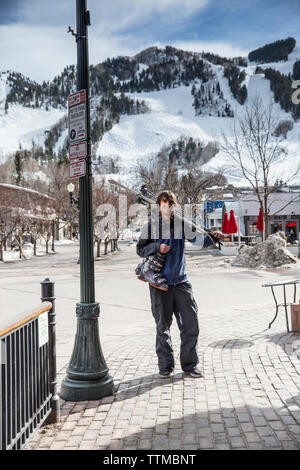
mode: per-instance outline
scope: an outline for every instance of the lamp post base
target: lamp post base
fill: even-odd
[[[67,375],[62,382],[60,394],[60,397],[67,401],[77,401],[96,400],[113,394],[114,390],[114,385],[112,377],[108,373],[108,369],[102,351],[100,343],[98,327],[99,303],[78,303],[76,308],[77,322],[77,329],[73,351],[67,371]]]
[[[65,377],[63,381],[61,386],[60,397],[67,401],[75,401],[73,402],[92,400],[96,400],[113,394],[114,390],[114,385],[113,380],[111,376],[107,374],[106,376],[99,380],[76,380]]]

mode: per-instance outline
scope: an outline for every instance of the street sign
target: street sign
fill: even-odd
[[[77,92],[70,95],[69,94],[68,101],[68,107],[70,108],[76,105],[86,102],[86,90],[84,89]]]
[[[71,179],[74,178],[82,177],[86,175],[86,161],[84,160],[77,160],[79,161],[74,161],[70,162],[69,169],[69,176]]]
[[[87,144],[84,140],[83,142],[76,143],[74,144],[70,144],[69,149],[69,157],[70,161],[86,158],[87,152]]]
[[[86,90],[83,89],[73,94],[69,95],[68,100],[68,119],[69,139],[69,143],[74,143],[86,139],[87,135],[87,128],[86,121],[87,123],[86,114]]]

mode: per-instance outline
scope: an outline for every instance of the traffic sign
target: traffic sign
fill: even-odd
[[[86,158],[87,152],[87,145],[86,141],[82,141],[84,142],[74,143],[76,144],[70,144],[69,149],[69,157],[70,161],[79,159]]]
[[[84,89],[77,92],[70,95],[69,94],[68,101],[68,107],[70,108],[76,105],[87,102],[86,101],[86,90]]]
[[[69,143],[74,143],[86,139],[87,135],[87,128],[86,121],[87,123],[86,114],[86,90],[83,89],[73,94],[69,95],[68,100],[68,119],[69,139]]]
[[[71,179],[73,178],[82,177],[86,175],[86,161],[84,160],[77,160],[79,161],[70,162],[69,169],[69,175]]]

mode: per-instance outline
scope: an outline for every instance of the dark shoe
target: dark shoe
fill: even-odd
[[[196,378],[201,378],[203,377],[203,373],[197,368],[196,368],[191,371],[183,371],[185,374],[191,377]]]
[[[164,372],[159,372],[159,377],[163,379],[166,379],[172,377],[174,373],[173,371],[162,371]]]

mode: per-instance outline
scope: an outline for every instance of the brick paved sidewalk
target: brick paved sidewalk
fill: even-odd
[[[177,368],[172,379],[165,380],[158,378],[156,356],[154,350],[154,328],[134,337],[120,338],[110,345],[106,358],[117,389],[116,395],[96,401],[75,403],[61,401],[62,416],[60,424],[46,426],[39,430],[27,445],[27,449],[207,449],[300,449],[300,346],[300,335],[285,333],[285,321],[281,317],[270,330],[264,330],[273,312],[249,311],[233,312],[231,319],[220,314],[200,314],[201,335],[199,339],[199,351],[200,363],[205,375],[204,379],[183,378],[179,366],[179,342],[177,329],[172,327],[172,335],[176,358]],[[65,376],[65,367],[60,373],[60,380]]]

